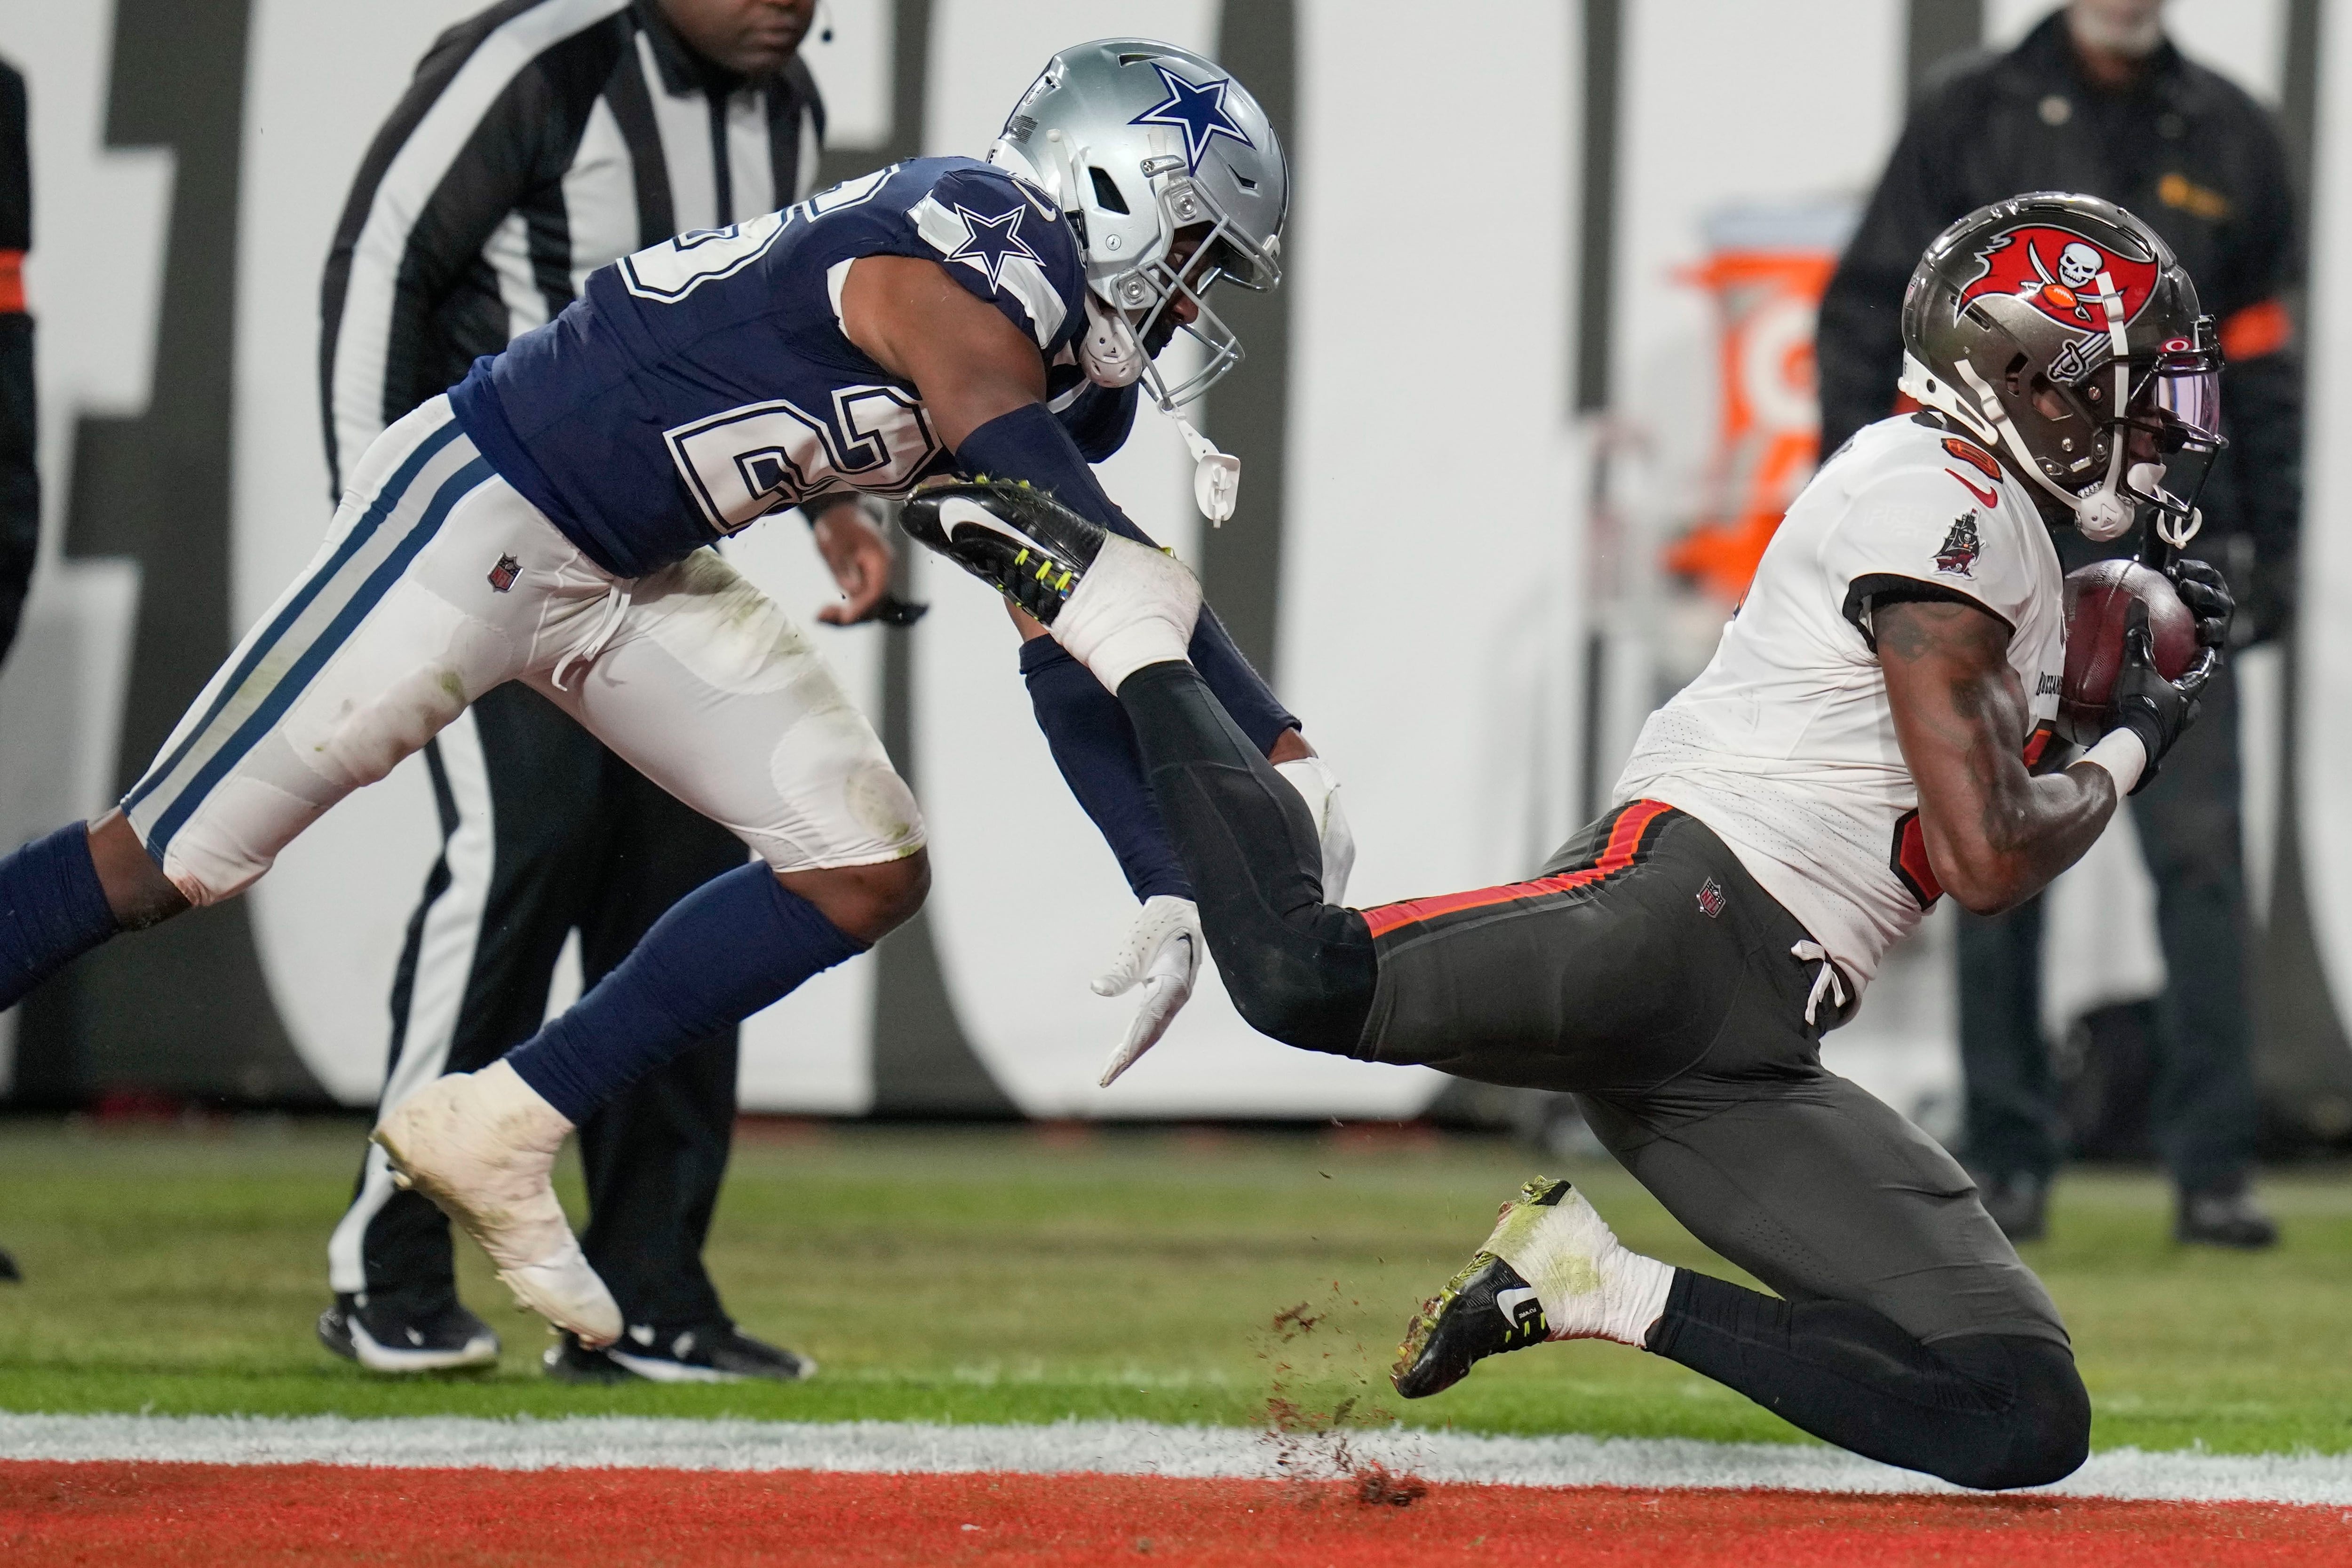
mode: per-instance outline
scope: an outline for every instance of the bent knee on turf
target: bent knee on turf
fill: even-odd
[[[2006,1490],[2052,1484],[2075,1472],[2089,1456],[2091,1405],[2070,1349],[2047,1341],[2019,1336],[1990,1336],[1979,1343],[2005,1348],[2013,1372],[2013,1396],[2009,1414],[2010,1439],[2000,1452],[1943,1479],[1979,1490]]]

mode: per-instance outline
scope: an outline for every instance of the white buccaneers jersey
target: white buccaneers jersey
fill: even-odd
[[[1916,417],[1895,417],[1865,428],[1815,476],[1787,513],[1706,670],[1648,721],[1615,789],[1616,798],[1662,800],[1700,819],[1733,850],[1756,881],[1807,928],[1857,988],[1874,975],[1887,946],[1913,928],[1940,894],[1918,829],[1916,788],[1898,747],[1870,621],[1874,595],[1920,591],[1971,601],[2012,628],[2008,659],[2031,703],[2027,731],[2014,737],[2031,764],[2052,734],[2063,662],[2063,573],[2049,533],[2023,486],[1979,445]]]

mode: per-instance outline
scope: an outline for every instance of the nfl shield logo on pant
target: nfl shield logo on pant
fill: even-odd
[[[520,562],[512,555],[502,555],[488,575],[488,581],[494,591],[502,593],[509,591],[520,574]]]
[[[1701,912],[1711,920],[1720,915],[1728,900],[1717,879],[1709,876],[1696,895],[1697,904]]]

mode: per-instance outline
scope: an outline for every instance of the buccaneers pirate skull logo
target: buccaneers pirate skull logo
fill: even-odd
[[[1959,289],[1955,304],[1955,319],[1974,299],[1992,294],[2020,298],[2063,326],[2103,332],[2107,325],[2099,302],[2098,277],[2105,271],[2117,292],[2126,322],[2135,318],[2151,297],[2160,273],[2155,256],[2106,247],[2068,230],[2047,225],[2025,225],[1999,233],[1978,254],[1979,273]]]

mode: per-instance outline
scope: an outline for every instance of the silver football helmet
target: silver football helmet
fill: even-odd
[[[1205,296],[1221,278],[1256,291],[1278,286],[1281,236],[1290,195],[1286,159],[1265,113],[1244,87],[1213,63],[1185,48],[1145,39],[1114,37],[1076,46],[1056,54],[1014,107],[987,160],[1042,186],[1075,221],[1083,246],[1088,286],[1088,329],[1079,344],[1079,363],[1101,385],[1124,386],[1140,379],[1162,409],[1171,413],[1197,398],[1244,358],[1238,337],[1209,306]],[[1198,340],[1204,351],[1202,368],[1177,385],[1169,385],[1151,359],[1178,329]],[[1206,232],[1180,268],[1170,255],[1180,231],[1205,225]],[[1198,308],[1194,321],[1181,324],[1169,313],[1179,298]]]

